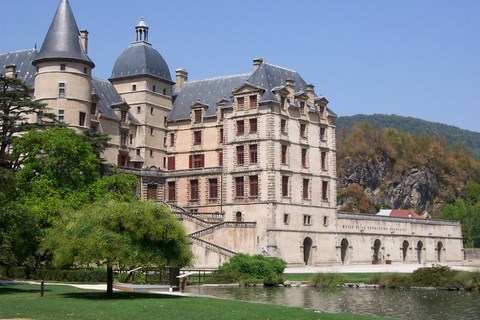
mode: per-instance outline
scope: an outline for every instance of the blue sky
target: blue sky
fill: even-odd
[[[340,1],[306,0],[246,0],[238,1],[216,0],[138,0],[134,1],[114,0],[69,0],[80,28],[90,31],[89,55],[95,63],[94,76],[108,79],[116,59],[135,38],[134,27],[142,16],[150,28],[150,41],[166,60],[174,77],[174,69],[187,68],[191,80],[249,72],[252,68],[252,59],[261,57],[270,63],[297,70],[307,82],[315,84],[317,94],[324,94],[330,101],[330,106],[338,115],[369,114],[380,113],[410,116],[480,132],[480,0],[453,1],[441,0],[344,0]],[[24,0],[20,1],[2,1],[0,53],[30,48],[36,44],[40,48],[58,4],[59,0]]]

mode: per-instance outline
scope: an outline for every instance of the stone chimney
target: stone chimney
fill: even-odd
[[[312,84],[307,84],[306,87],[306,91],[308,98],[308,102],[312,104],[314,103],[315,94],[314,91],[315,86]]]
[[[88,54],[88,34],[89,34],[87,30],[81,30],[80,33],[80,38],[83,49],[85,54]]]
[[[185,69],[177,69],[176,72],[176,80],[175,89],[177,92],[181,90],[184,85],[184,83],[188,81],[188,71]]]
[[[9,78],[16,78],[16,65],[12,64],[8,64],[10,65],[6,65],[5,68],[6,69],[5,76]]]
[[[264,61],[263,58],[257,58],[253,60],[253,71],[256,71],[261,65]]]

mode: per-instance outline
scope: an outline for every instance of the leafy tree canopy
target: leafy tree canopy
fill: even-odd
[[[153,203],[136,200],[128,202],[121,202],[113,200],[102,200],[83,207],[82,209],[65,214],[58,219],[48,233],[44,242],[45,248],[53,252],[53,261],[56,266],[102,264],[106,264],[111,273],[111,267],[128,268],[128,267],[149,265],[182,267],[190,264],[193,256],[190,250],[188,238],[182,226],[169,211],[166,206]],[[111,291],[111,277],[107,288]]]
[[[13,158],[10,152],[10,148],[14,140],[21,134],[36,128],[44,128],[55,124],[55,115],[47,112],[48,110],[45,105],[31,99],[29,89],[21,80],[0,75],[0,168],[14,168],[18,167],[17,159]]]

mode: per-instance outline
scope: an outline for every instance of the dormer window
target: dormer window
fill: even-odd
[[[97,107],[97,103],[93,102],[91,104],[91,114],[94,115],[96,114]]]
[[[253,95],[249,97],[250,107],[252,109],[257,108],[257,95]]]
[[[237,108],[239,109],[243,109],[244,107],[244,99],[243,97],[239,97],[238,99],[237,97]]]
[[[305,103],[304,101],[300,101],[300,105],[299,110],[300,114],[305,114]]]
[[[202,123],[202,110],[194,110],[194,123],[199,124],[197,123]]]
[[[285,109],[286,102],[286,98],[282,96],[281,99],[281,108],[284,109]]]
[[[121,113],[121,120],[122,122],[126,122],[127,116],[127,112],[124,110],[122,110]]]

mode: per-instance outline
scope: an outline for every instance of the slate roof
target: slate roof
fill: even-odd
[[[37,57],[38,51],[34,49],[28,49],[19,51],[4,53],[6,54],[0,54],[0,74],[5,74],[6,72],[5,66],[14,64],[16,67],[17,77],[23,81],[28,87],[33,88],[34,86],[34,77],[36,72],[36,68],[32,65],[32,61]]]
[[[98,111],[102,114],[111,118],[115,119],[119,118],[111,107],[113,105],[119,104],[123,103],[123,101],[116,90],[113,86],[109,81],[97,78],[93,78],[92,80],[93,89],[95,93],[101,99],[97,104]]]
[[[46,60],[62,58],[72,60],[80,61],[88,64],[93,68],[94,64],[89,57],[85,54],[80,41],[80,33],[68,0],[61,0],[46,36],[40,51],[33,63],[35,64],[42,60]]]
[[[232,103],[232,91],[244,84],[250,75],[248,74],[243,74],[241,75],[237,75],[193,81],[187,81],[184,85],[180,92],[177,92],[174,98],[174,105],[168,117],[168,121],[173,121],[190,119],[191,108],[196,102],[200,102],[208,106],[205,116],[207,117],[216,115],[217,102],[224,97]]]
[[[279,101],[275,96],[274,91],[282,88],[286,83],[287,78],[295,81],[295,92],[306,92],[306,83],[300,75],[295,71],[263,62],[254,72],[246,74],[214,78],[210,79],[193,81],[186,81],[180,92],[176,92],[174,99],[173,107],[168,117],[169,121],[185,120],[190,119],[191,108],[196,102],[200,102],[208,106],[206,114],[207,117],[216,115],[216,102],[223,98],[228,99],[231,106],[232,100],[232,92],[246,83],[264,90],[259,102],[270,101]]]
[[[133,76],[142,75],[149,75],[157,77],[167,81],[173,84],[168,66],[161,54],[148,43],[143,41],[135,42],[122,53],[116,61],[110,79],[116,79]]]

